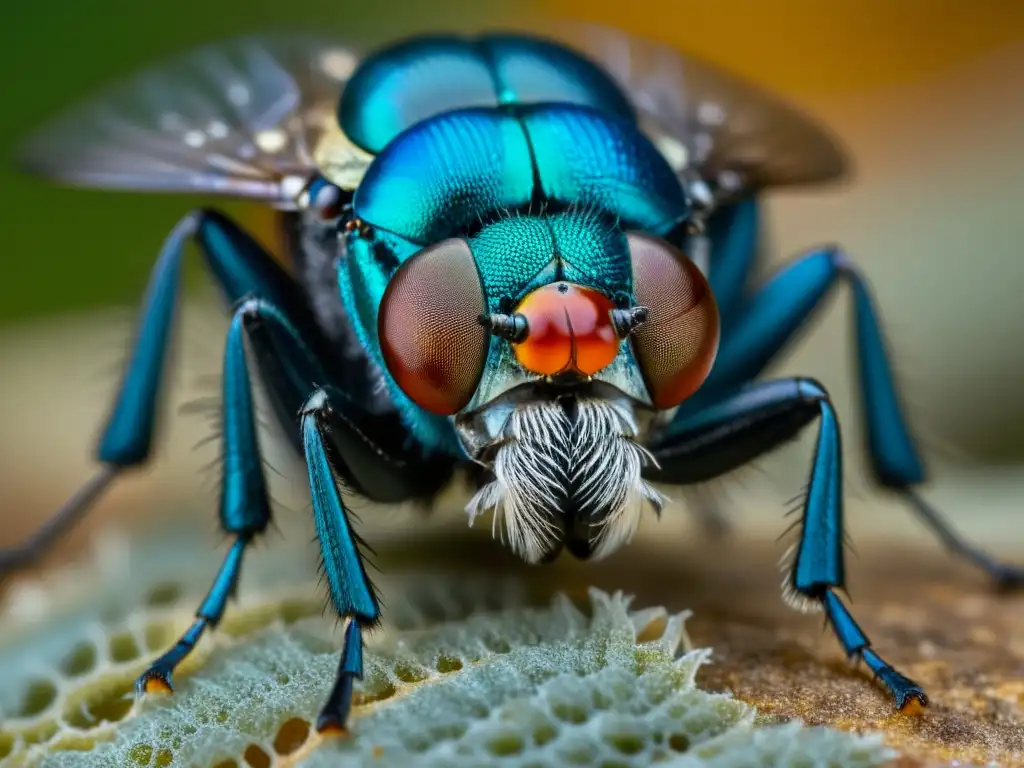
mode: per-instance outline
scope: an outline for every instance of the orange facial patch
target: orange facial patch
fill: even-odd
[[[559,282],[543,286],[526,295],[515,311],[526,319],[528,326],[527,338],[514,346],[515,355],[522,366],[533,373],[545,375],[573,372],[583,375],[592,375],[609,365],[617,356],[620,343],[609,313],[616,307],[612,301],[596,290],[567,282]]]

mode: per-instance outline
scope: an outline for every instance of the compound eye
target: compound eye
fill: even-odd
[[[485,296],[475,261],[468,244],[462,239],[450,239],[425,248],[402,264],[390,280],[379,307],[378,332],[384,361],[395,382],[410,399],[425,410],[441,415],[452,415],[464,408],[472,398],[482,375],[488,348],[489,334],[477,318],[486,311]]]
[[[672,408],[691,396],[709,375],[717,353],[720,329],[717,306],[708,282],[695,264],[680,251],[661,239],[642,233],[629,233],[627,237],[631,257],[636,304],[648,308],[647,321],[632,333],[633,346],[653,403],[659,409]]]

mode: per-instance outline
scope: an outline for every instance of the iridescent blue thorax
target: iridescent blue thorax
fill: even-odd
[[[412,403],[386,372],[377,337],[378,307],[391,276],[400,264],[426,246],[454,236],[469,242],[491,312],[506,312],[532,288],[558,279],[594,287],[625,307],[632,301],[632,274],[624,233],[632,229],[663,236],[684,222],[689,206],[677,176],[638,126],[628,100],[601,69],[562,47],[530,39],[496,36],[470,41],[453,38],[422,38],[371,57],[354,73],[340,101],[340,127],[353,142],[376,155],[354,195],[351,214],[364,225],[350,227],[345,238],[346,259],[338,274],[342,299],[363,346],[385,374],[391,396],[413,433],[427,445],[460,450],[448,418],[430,415]],[[495,342],[487,365],[494,374],[469,406],[478,406],[517,383],[514,361]],[[611,377],[628,376],[628,352]]]

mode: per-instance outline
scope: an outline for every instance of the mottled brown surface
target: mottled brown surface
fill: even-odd
[[[714,543],[698,537],[676,543],[669,535],[637,542],[605,561],[590,564],[563,557],[550,566],[529,567],[490,540],[489,530],[436,529],[428,536],[416,525],[399,528],[390,543],[378,541],[377,566],[386,571],[418,561],[453,570],[503,570],[529,580],[539,599],[559,590],[584,598],[588,585],[635,594],[635,607],[663,605],[672,610],[693,610],[687,628],[694,645],[714,648],[713,663],[702,670],[697,682],[708,690],[729,690],[768,717],[791,718],[853,730],[881,730],[903,757],[893,765],[908,768],[951,765],[1024,766],[1024,594],[996,594],[982,574],[945,554],[938,546],[908,551],[860,541],[860,556],[847,555],[851,610],[882,656],[924,687],[931,699],[930,707],[915,718],[896,713],[886,693],[863,667],[850,668],[821,615],[801,615],[781,602],[777,560],[783,545],[774,542],[737,540]]]
[[[900,768],[954,764],[1024,766],[1024,594],[997,595],[979,573],[954,561],[940,550],[869,552],[847,557],[853,613],[884,658],[924,687],[932,702],[918,717],[897,714],[887,695],[864,667],[850,667],[820,615],[801,615],[781,603],[777,565],[778,547],[735,541],[715,544],[692,542],[678,551],[640,543],[599,564],[558,560],[553,566],[526,568],[479,540],[465,555],[467,560],[485,558],[493,568],[502,562],[525,573],[543,591],[561,589],[582,595],[588,585],[637,594],[636,607],[663,604],[674,610],[693,609],[687,628],[695,645],[715,648],[714,662],[702,671],[697,681],[708,690],[729,690],[770,717],[799,717],[809,724],[825,724],[852,730],[884,730],[889,743],[901,752]]]

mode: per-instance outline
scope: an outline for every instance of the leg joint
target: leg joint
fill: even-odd
[[[830,402],[829,394],[823,384],[814,378],[806,377],[801,377],[796,379],[796,383],[799,394],[805,401],[812,402]]]
[[[251,296],[246,296],[236,305],[235,314],[244,320],[257,319],[263,314],[265,310],[266,302],[257,297]]]
[[[330,402],[326,391],[322,388],[317,388],[305,402],[300,411],[300,416],[313,416],[314,418],[321,415],[330,410]]]
[[[863,281],[864,277],[862,272],[856,263],[840,246],[834,244],[827,247],[827,252],[829,260],[835,269],[837,273],[855,281]]]

